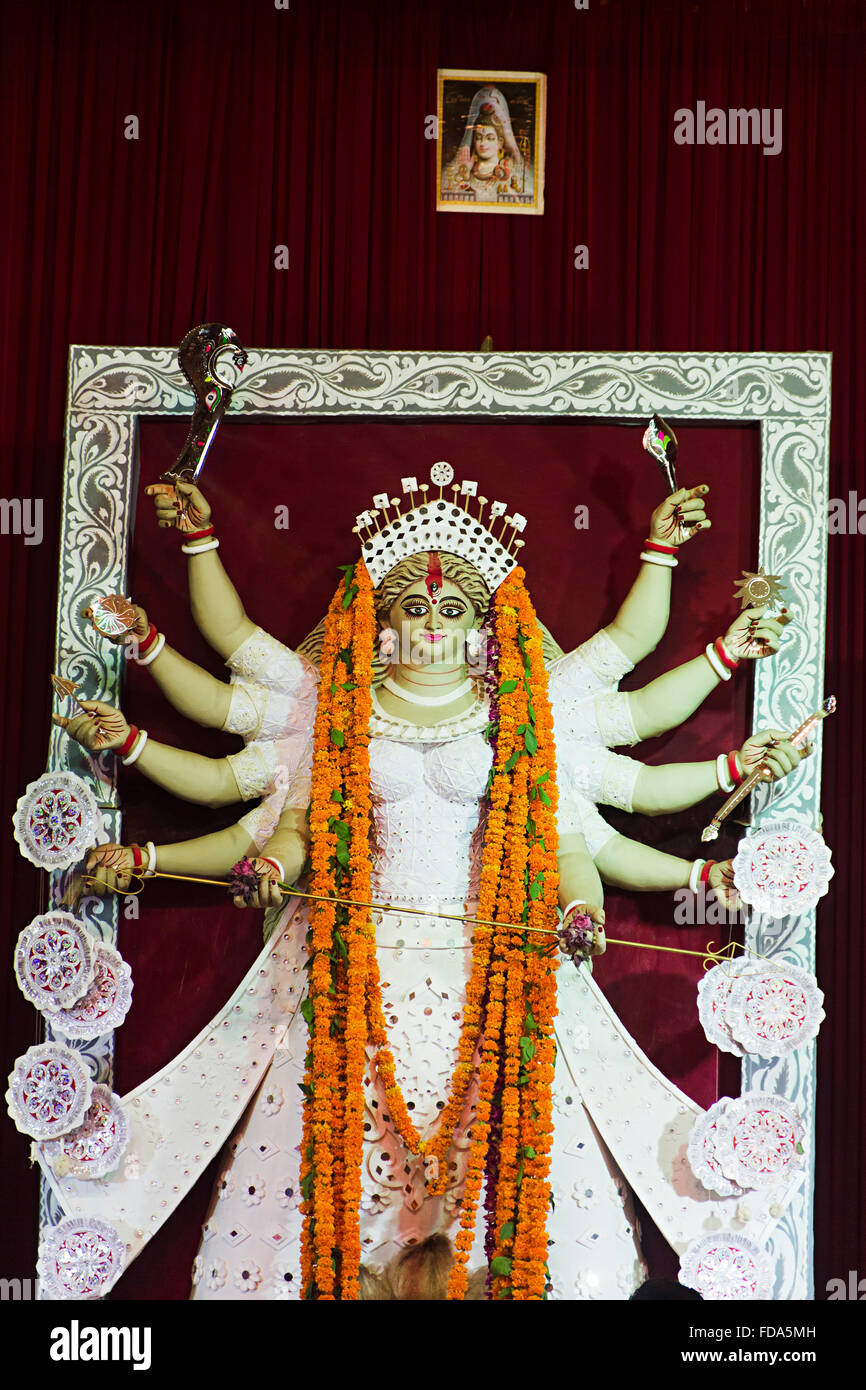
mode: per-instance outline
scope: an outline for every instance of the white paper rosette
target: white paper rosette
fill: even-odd
[[[55,910],[38,916],[20,933],[16,947],[14,964],[16,976],[22,992],[41,1012],[49,1014],[73,1004],[87,993],[95,978],[94,939],[85,926],[69,913]]]
[[[51,1139],[79,1127],[90,1105],[93,1084],[85,1064],[77,1053],[59,1043],[48,1042],[33,1046],[18,1060],[9,1078],[9,1089],[6,1094],[9,1113],[19,1131],[39,1140]]]
[[[132,991],[131,970],[118,951],[108,943],[98,940],[95,943],[94,958],[95,978],[86,994],[67,1009],[51,1014],[50,1020],[53,1031],[66,1037],[92,1039],[118,1028],[124,1021],[131,1005]]]
[[[757,912],[775,918],[798,914],[810,910],[827,891],[830,878],[834,872],[830,860],[830,852],[818,831],[791,821],[767,823],[741,839],[733,865],[734,883],[742,899]]]
[[[803,1140],[805,1136],[805,1125],[795,1106],[784,1097],[759,1093],[749,1093],[727,1101],[724,1112],[723,1121],[718,1127],[715,1150],[716,1158],[726,1176],[745,1188],[755,1189],[774,1184],[782,1178],[791,1177],[804,1167]]]
[[[49,1298],[61,1300],[93,1300],[105,1295],[123,1271],[126,1257],[125,1243],[112,1225],[93,1218],[73,1218],[66,1218],[58,1225],[45,1231],[41,1242],[37,1270],[43,1291]]]
[[[745,1050],[732,1035],[727,1016],[727,1006],[733,982],[749,964],[747,956],[716,965],[706,972],[698,986],[698,1008],[699,1018],[708,1041],[720,1049],[739,1057],[745,1056]]]
[[[19,799],[13,821],[15,838],[24,856],[38,867],[51,871],[65,869],[78,861],[89,848],[108,839],[94,795],[84,781],[73,772],[63,771],[46,774],[29,784],[23,797]]]
[[[81,1126],[65,1135],[42,1145],[43,1155],[57,1176],[83,1180],[100,1178],[116,1169],[126,1149],[129,1138],[129,1125],[119,1097],[106,1086],[100,1084],[93,1087],[91,1104]]]
[[[822,1006],[824,997],[813,975],[799,967],[755,960],[734,982],[727,1004],[726,1018],[734,1037],[749,1053],[767,1058],[787,1055],[816,1036],[825,1014]]]
[[[745,1189],[727,1175],[721,1163],[718,1149],[721,1133],[725,1128],[726,1111],[731,1098],[724,1097],[697,1120],[690,1134],[687,1151],[688,1162],[695,1176],[704,1188],[723,1197],[742,1195]]]
[[[770,1298],[773,1281],[772,1267],[767,1253],[745,1237],[731,1232],[719,1232],[694,1240],[682,1254],[679,1278],[679,1283],[698,1291],[705,1300],[765,1300]]]

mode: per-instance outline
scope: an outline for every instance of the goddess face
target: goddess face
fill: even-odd
[[[490,125],[476,125],[474,129],[474,149],[480,161],[485,162],[497,159],[499,152],[499,136],[494,126]]]
[[[389,625],[397,635],[399,645],[391,659],[405,666],[453,668],[465,663],[466,634],[476,625],[477,615],[474,606],[457,585],[445,579],[437,593],[431,597],[423,580],[416,581],[399,596],[389,613]]]

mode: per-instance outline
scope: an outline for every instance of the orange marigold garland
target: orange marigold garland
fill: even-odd
[[[449,1298],[462,1300],[495,1111],[502,1115],[495,1163],[488,1172],[492,1290],[495,1298],[545,1297],[555,1002],[555,963],[536,940],[507,927],[477,925],[457,1062],[439,1124],[432,1138],[422,1142],[402,1096],[386,1031],[372,925],[367,909],[321,901],[311,907],[309,996],[302,1007],[311,1033],[306,1072],[302,1166],[302,1270],[306,1298],[357,1300],[360,1256],[360,1209],[366,1045],[371,1040],[392,1120],[409,1151],[428,1159],[430,1190],[443,1192],[447,1178],[447,1155],[477,1068],[478,1088]],[[500,586],[494,598],[495,644],[498,649],[495,738],[477,916],[495,924],[519,921],[552,928],[558,896],[555,750],[540,632],[519,568]],[[368,741],[375,620],[372,587],[366,567],[347,567],[326,617],[315,733],[311,809],[311,892],[329,898],[370,899],[369,835],[371,820]]]
[[[302,1007],[311,1033],[304,1088],[305,1104],[301,1181],[303,1205],[302,1266],[306,1298],[357,1300],[360,1253],[359,1223],[366,1036],[366,981],[373,936],[367,909],[318,901],[311,907],[309,994]],[[316,895],[370,900],[369,826],[370,810],[368,744],[375,621],[371,581],[364,565],[346,568],[327,615],[320,666],[320,690],[315,727],[310,819],[311,857],[310,891]]]
[[[550,1153],[552,1134],[553,1023],[555,1015],[555,962],[534,939],[503,926],[493,928],[492,963],[479,1070],[479,1092],[448,1298],[465,1298],[466,1272],[490,1138],[491,1115],[497,1104],[502,1117],[498,1162],[488,1170],[488,1212],[495,1225],[489,1233],[491,1288],[496,1298],[541,1298],[545,1297]],[[524,572],[518,568],[499,586],[494,599],[495,645],[498,649],[494,762],[478,915],[500,922],[523,921],[532,926],[553,927],[557,919],[558,892],[555,746],[539,627],[524,582]],[[492,872],[497,855],[501,869]]]

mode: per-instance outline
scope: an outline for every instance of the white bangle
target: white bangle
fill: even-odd
[[[688,884],[689,888],[693,893],[697,894],[699,890],[699,876],[707,861],[703,859],[696,859],[693,864],[690,872]]]
[[[268,856],[260,855],[259,858],[277,869],[279,876],[279,881],[283,883],[285,876],[283,866],[279,860],[275,856],[269,855]]]
[[[219,547],[219,540],[214,538],[201,545],[181,545],[181,552],[187,555],[194,555],[218,549]]]
[[[144,657],[133,657],[133,659],[140,667],[146,667],[150,665],[162,651],[165,645],[166,640],[164,634],[159,633],[152,650],[147,653]]]
[[[729,772],[728,767],[727,755],[723,753],[717,756],[716,761],[716,777],[719,791],[727,795],[734,791],[734,784]]]
[[[134,764],[141,754],[147,742],[148,738],[147,731],[141,730],[132,748],[127,756],[122,759],[123,766],[130,766]]]
[[[151,877],[155,875],[157,866],[157,855],[155,846],[153,842],[147,842],[145,847],[148,857],[148,866],[144,871],[144,877]]]
[[[721,680],[727,681],[731,680],[732,672],[726,669],[717,654],[712,644],[708,644],[705,649],[704,653],[712,668]]]
[[[640,556],[640,560],[644,562],[670,568],[674,568],[678,566],[678,561],[676,557],[656,552],[641,551]]]

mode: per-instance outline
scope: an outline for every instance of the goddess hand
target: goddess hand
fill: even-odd
[[[99,631],[99,635],[114,645],[134,645],[146,637],[149,630],[149,621],[145,610],[138,605],[132,604],[136,618],[134,626],[126,632],[114,635]],[[92,618],[92,609],[88,608],[82,611],[82,616],[86,618]]]
[[[605,914],[602,908],[578,902],[572,907],[563,921],[560,931],[560,943],[565,951],[577,962],[588,957],[603,954],[606,950],[606,941],[604,931]],[[571,945],[564,941],[562,936],[574,922],[574,918],[586,916],[592,924],[592,936],[586,935],[578,928],[581,939]]]
[[[742,611],[731,624],[723,638],[726,649],[735,660],[750,659],[760,659],[773,654],[778,650],[784,627],[793,620],[785,609],[777,617],[765,616],[766,605],[759,605]]]
[[[248,902],[241,897],[235,895],[232,900],[236,907],[241,908],[248,906],[256,908],[266,908],[279,905],[283,900],[283,895],[278,886],[280,881],[280,874],[276,867],[268,860],[257,857],[251,861],[259,881],[258,891],[250,897]]]
[[[711,523],[706,514],[704,499],[709,491],[708,485],[700,485],[691,489],[680,489],[669,496],[652,512],[649,540],[665,545],[682,545],[699,532],[711,528]]]
[[[779,730],[766,730],[750,737],[746,741],[737,755],[738,762],[743,773],[748,776],[762,763],[766,765],[772,774],[768,781],[777,781],[793,772],[801,761],[813,753],[813,745],[808,743],[796,748],[790,742],[786,734]]]
[[[708,877],[708,886],[715,894],[725,908],[736,911],[740,906],[741,900],[734,885],[733,866],[733,861],[729,859],[712,865]]]
[[[132,850],[119,844],[108,844],[98,846],[89,853],[86,863],[87,873],[93,876],[92,891],[101,896],[114,889],[125,891],[129,888],[131,872],[135,866]]]
[[[192,483],[178,482],[176,486],[169,483],[158,483],[145,488],[146,494],[154,499],[158,524],[162,528],[174,528],[185,534],[207,528],[211,519],[211,507],[199,489]]]
[[[120,711],[101,701],[81,701],[81,706],[93,714],[77,714],[70,719],[52,713],[52,721],[89,752],[99,752],[119,748],[125,743],[130,731],[130,726]]]

